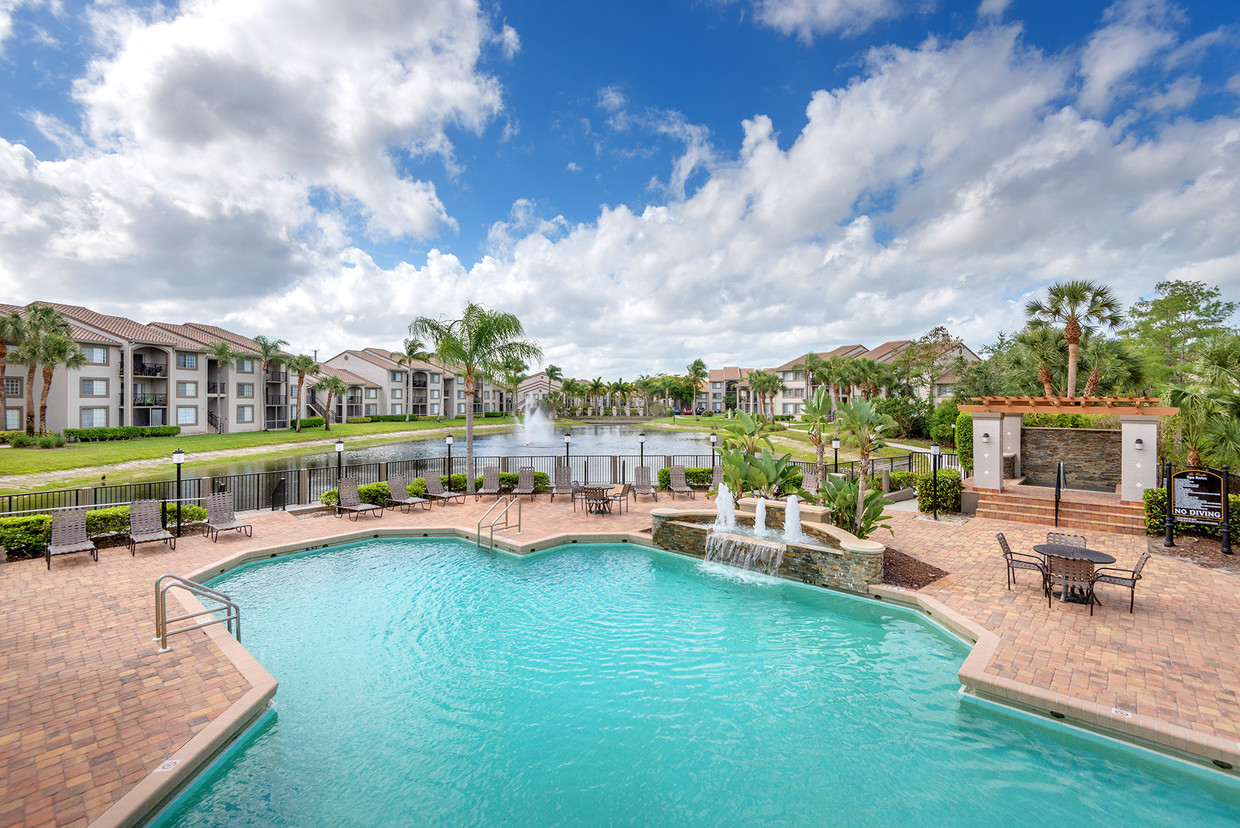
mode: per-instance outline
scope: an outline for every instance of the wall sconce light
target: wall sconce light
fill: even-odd
[[[989,434],[987,433],[983,433],[982,438],[982,442],[985,443],[989,443],[990,439]]]
[[[1140,437],[1135,440],[1134,449],[1138,451],[1143,450],[1144,446],[1143,441]]]

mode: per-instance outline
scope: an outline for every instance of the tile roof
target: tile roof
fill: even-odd
[[[83,325],[137,344],[154,344],[173,347],[183,350],[197,351],[201,349],[201,344],[169,331],[143,324],[127,318],[102,314],[84,307],[49,302],[44,304],[48,304],[60,311],[64,316]]]
[[[331,366],[324,363],[319,363],[318,366],[322,375],[336,377],[340,379],[348,385],[377,388],[381,386],[349,371]]]
[[[185,327],[196,330],[214,337],[219,341],[223,341],[254,354],[259,354],[258,348],[254,340],[223,328],[212,325],[191,322],[185,323]]]
[[[864,358],[880,361],[890,358],[903,349],[913,341],[909,340],[892,340],[884,343],[869,351],[864,354]]]
[[[105,335],[88,330],[70,321],[72,339],[77,342],[97,343],[115,345],[116,341]],[[25,307],[0,303],[0,314],[8,315],[14,313],[23,314]]]

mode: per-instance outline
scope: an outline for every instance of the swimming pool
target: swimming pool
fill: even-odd
[[[247,825],[833,825],[1060,825],[1069,820],[1115,825],[1215,825],[1240,821],[1240,788],[1219,774],[960,696],[955,675],[967,647],[910,610],[770,579],[756,579],[691,560],[629,545],[572,545],[525,559],[479,554],[469,542],[418,539],[378,541],[245,566],[212,582],[244,607],[247,648],[281,681],[275,714],[221,760],[155,823],[162,826]]]

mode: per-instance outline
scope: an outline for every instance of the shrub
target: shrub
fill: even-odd
[[[771,418],[775,421],[785,422],[789,422],[794,419],[794,415],[790,414],[776,414]]]
[[[19,433],[10,439],[10,445],[15,448],[30,448],[37,446],[38,438],[33,436],[29,436],[24,433]]]
[[[1161,535],[1165,533],[1166,504],[1167,498],[1165,488],[1145,489],[1143,496],[1147,532],[1152,535]],[[1217,525],[1173,522],[1173,538],[1182,535],[1221,536],[1221,527]],[[1240,495],[1230,493],[1228,507],[1231,516],[1240,514]]]
[[[0,431],[0,444],[10,444],[13,438],[20,436],[26,436],[23,430],[14,430],[12,431]]]
[[[691,486],[709,486],[713,476],[711,467],[686,467],[685,472],[686,482]],[[670,487],[670,471],[667,467],[658,471],[657,476],[659,489],[666,490]]]
[[[957,415],[956,424],[956,448],[960,464],[966,475],[971,475],[973,467],[973,431],[971,413],[961,412]]]
[[[501,418],[507,416],[506,412],[490,411],[492,412],[485,412],[483,416],[486,418]]]
[[[1095,427],[1094,419],[1083,414],[1067,413],[1025,413],[1022,418],[1022,422],[1025,427],[1078,428],[1091,428]]]
[[[40,437],[37,440],[39,448],[47,449],[50,448],[60,448],[65,446],[65,440],[61,435],[53,432]]]
[[[320,428],[325,425],[325,419],[322,417],[307,417],[301,420],[301,426],[302,430]],[[292,429],[296,429],[297,425],[297,421],[295,419],[292,424]]]
[[[346,418],[346,424],[363,424],[372,422],[372,416],[365,416],[363,417],[350,417]]]
[[[505,472],[499,475],[500,489],[502,493],[509,493],[515,488],[519,480],[519,473]],[[546,472],[535,472],[535,491],[539,493],[549,492],[552,488],[550,477]],[[475,480],[475,490],[481,489],[484,477],[479,475]],[[462,484],[461,491],[465,491]],[[459,475],[463,479],[464,475]]]
[[[927,428],[932,439],[945,446],[956,446],[952,426],[956,421],[958,414],[957,403],[953,400],[949,399],[941,402],[933,410],[927,421]]]
[[[936,500],[938,512],[960,512],[961,506],[962,479],[960,472],[954,469],[939,469],[937,476],[938,489],[936,494],[934,484],[934,476],[931,472],[917,475],[918,509],[922,512],[934,511]]]
[[[877,413],[889,415],[897,423],[898,437],[918,437],[927,434],[927,420],[931,413],[930,402],[914,397],[885,397],[871,400]]]
[[[22,559],[42,556],[46,545],[50,537],[51,515],[24,515],[14,517],[0,518],[0,546],[4,546],[10,559]],[[127,533],[129,528],[129,505],[91,510],[86,512],[86,527],[88,535],[94,538]],[[206,520],[206,510],[200,506],[182,505],[182,526],[201,524]],[[176,524],[176,504],[165,504],[165,513],[169,524]]]
[[[176,436],[180,434],[181,430],[180,426],[149,426],[145,427],[127,426],[128,427],[109,428],[64,429],[63,435],[67,440],[83,442],[131,439],[142,437]]]
[[[918,475],[914,472],[906,471],[892,471],[889,475],[890,484],[893,491],[916,487]]]

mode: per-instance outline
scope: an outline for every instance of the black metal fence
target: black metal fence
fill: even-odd
[[[181,499],[194,500],[216,492],[231,492],[236,512],[272,509],[317,502],[322,494],[337,487],[338,476],[353,477],[362,485],[378,482],[395,473],[412,479],[449,472],[447,457],[387,462],[315,467],[181,480]],[[714,454],[670,455],[648,453],[623,455],[474,456],[472,471],[477,479],[487,467],[498,466],[502,472],[516,473],[521,467],[531,467],[553,479],[557,468],[566,464],[572,469],[572,479],[584,483],[635,482],[635,469],[642,465],[651,469],[654,480],[661,469],[676,465],[688,467],[710,467],[718,461]],[[103,507],[147,499],[173,500],[177,497],[176,480],[157,481],[8,495],[0,495],[0,514],[92,505]],[[871,457],[868,473],[878,475],[885,471],[931,472],[932,456],[921,452],[895,457]],[[858,461],[835,463],[826,462],[828,472],[857,474]],[[940,454],[939,469],[960,468],[956,454]],[[464,456],[452,457],[451,473],[467,473],[467,464]],[[813,462],[797,461],[802,470],[812,470]],[[83,492],[90,492],[89,502],[83,496]]]

